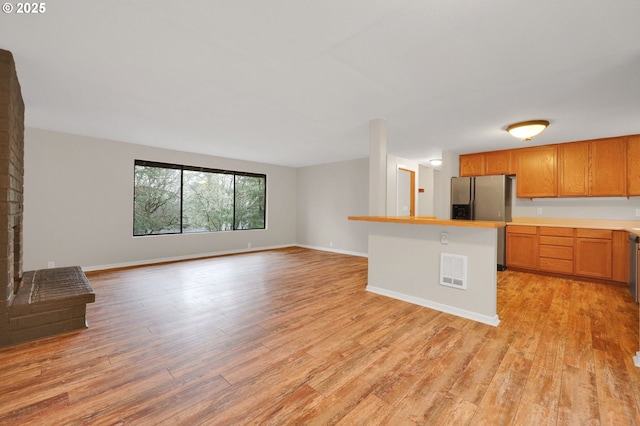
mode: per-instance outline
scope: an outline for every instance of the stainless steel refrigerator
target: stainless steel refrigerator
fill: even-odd
[[[453,177],[451,181],[451,220],[474,220],[510,222],[512,202],[511,195],[511,177],[503,175],[493,176],[465,177]],[[506,269],[506,235],[505,228],[501,226],[498,230],[498,246],[497,269],[502,270]]]

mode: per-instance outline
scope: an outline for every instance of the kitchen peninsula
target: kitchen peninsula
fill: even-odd
[[[506,226],[503,222],[444,220],[428,217],[350,216],[348,220],[369,221],[368,240],[368,291],[441,311],[494,326],[498,326],[496,265],[497,259],[497,229]],[[441,262],[445,265],[441,272]],[[453,284],[449,278],[454,278]]]

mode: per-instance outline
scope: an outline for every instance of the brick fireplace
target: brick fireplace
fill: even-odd
[[[0,347],[12,344],[86,327],[86,303],[95,302],[95,295],[81,268],[76,266],[23,272],[23,210],[24,156],[24,118],[25,108],[18,79],[13,55],[8,51],[0,49]]]
[[[24,146],[24,104],[12,54],[4,50],[0,50],[0,300],[4,302],[0,304],[0,346],[7,343],[8,335],[8,306],[12,303],[21,281],[23,272],[22,259],[23,254],[22,245],[23,206]]]

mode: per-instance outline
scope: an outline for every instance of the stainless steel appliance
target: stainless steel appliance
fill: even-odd
[[[511,222],[511,207],[512,203],[511,194],[512,179],[508,176],[500,175],[493,176],[465,177],[453,177],[451,181],[451,219],[458,220],[474,220]],[[497,270],[506,270],[506,255],[505,251],[506,239],[505,227],[498,228],[498,247]]]
[[[635,301],[638,302],[638,249],[640,238],[633,234],[629,234],[629,288],[632,295]]]

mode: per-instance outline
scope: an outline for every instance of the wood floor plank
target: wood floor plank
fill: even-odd
[[[472,403],[478,405],[483,397],[502,361],[509,347],[510,341],[514,338],[510,335],[505,338],[495,338],[486,340],[473,357],[462,373],[457,379],[450,390],[451,393]]]
[[[315,359],[306,353],[298,352],[285,359],[260,375],[251,377],[241,382],[231,386],[223,391],[211,396],[211,407],[204,413],[191,414],[185,419],[185,423],[190,424],[200,423],[209,424],[215,422],[221,424],[244,424],[259,411],[263,411],[272,403],[286,397],[305,385],[303,379],[312,374],[317,365]]]
[[[439,401],[429,413],[429,417],[435,422],[439,422],[443,419],[447,419],[450,424],[468,424],[474,417],[477,410],[477,406],[461,398],[455,396],[449,393],[442,393],[442,396],[437,400]]]
[[[624,360],[617,358],[606,352],[594,349],[595,360],[597,367],[595,370],[598,393],[599,409],[600,418],[603,424],[634,424],[640,416],[633,391],[625,367]]]
[[[562,374],[564,366],[564,342],[563,338],[552,330],[545,328],[537,351],[531,365],[531,369],[528,375],[522,397],[525,400],[533,404],[547,408],[547,412],[555,419],[558,409],[558,403],[562,381]]]
[[[595,373],[568,365],[563,369],[563,377],[560,397],[559,401],[558,420],[558,424],[600,424],[600,411],[596,379]]]
[[[557,425],[557,411],[544,406],[542,406],[524,399],[522,399],[518,407],[518,410],[513,421],[513,425],[525,425],[548,426],[553,426]]]
[[[30,405],[24,406],[17,410],[0,415],[0,424],[23,424],[41,424],[50,420],[51,414],[63,412],[67,407],[69,402],[67,393],[61,393],[45,399],[41,399]]]
[[[498,272],[498,328],[367,292],[367,258],[293,247],[281,249],[106,271],[87,272],[96,293],[96,302],[87,306],[89,329],[0,349],[0,424],[74,425],[79,424],[116,425],[373,424],[550,424],[640,424],[640,370],[631,359],[639,348],[638,307],[625,287],[510,271]]]
[[[527,378],[531,368],[532,361],[528,358],[519,354],[514,351],[508,351],[504,358],[478,406],[474,421],[480,424],[511,424],[515,418]]]
[[[592,327],[592,323],[590,315],[585,315],[580,313],[570,315],[568,322],[569,327],[564,333],[567,343],[565,349],[565,364],[574,366],[574,367],[593,372],[595,368],[593,356]]]
[[[339,421],[335,424],[339,426],[366,425],[370,425],[383,424],[383,419],[385,419],[392,408],[391,406],[373,394],[368,394],[358,405]]]

